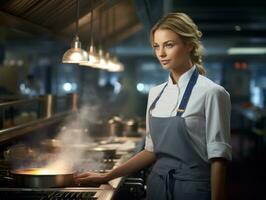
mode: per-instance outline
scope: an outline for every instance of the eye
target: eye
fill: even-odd
[[[172,48],[174,45],[175,44],[169,43],[168,43],[164,46],[167,48]]]
[[[153,49],[158,49],[159,47],[159,45],[155,44],[153,45]]]

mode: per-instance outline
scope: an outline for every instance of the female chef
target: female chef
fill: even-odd
[[[149,93],[147,111],[147,132],[145,149],[120,166],[105,174],[86,173],[76,176],[77,183],[90,182],[102,183],[121,176],[125,176],[141,169],[149,165],[154,164],[147,181],[147,199],[152,200],[217,200],[224,199],[226,170],[227,161],[231,161],[231,147],[229,143],[230,135],[230,111],[231,107],[229,94],[224,88],[216,84],[204,76],[205,71],[202,65],[202,47],[200,40],[202,35],[198,28],[189,16],[183,13],[171,13],[159,20],[154,26],[151,31],[150,38],[156,56],[160,62],[163,68],[169,71],[169,76],[168,81],[151,89]]]

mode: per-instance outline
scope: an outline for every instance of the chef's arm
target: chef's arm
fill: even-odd
[[[155,155],[154,153],[147,150],[142,150],[142,151],[138,153],[126,162],[110,171],[107,175],[106,174],[108,180],[109,180],[123,176],[126,176],[134,172],[136,172],[145,167],[150,165],[151,164],[155,161]]]
[[[225,192],[226,174],[227,162],[225,159],[221,158],[215,158],[211,159],[211,199],[214,200],[225,200]]]

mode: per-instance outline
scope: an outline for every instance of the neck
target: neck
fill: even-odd
[[[170,76],[174,84],[177,84],[181,75],[188,71],[188,70],[192,68],[193,64],[191,62],[189,63],[188,64],[181,67],[175,68],[170,70],[171,74],[170,72]]]

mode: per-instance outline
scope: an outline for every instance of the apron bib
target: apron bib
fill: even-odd
[[[193,142],[187,131],[184,118],[181,117],[186,107],[193,88],[198,78],[198,71],[195,69],[186,88],[177,112],[176,116],[170,117],[153,117],[150,112],[155,106],[162,94],[168,83],[164,86],[162,90],[151,105],[148,111],[149,113],[149,125],[151,137],[154,145],[154,152],[156,156],[156,161],[148,178],[147,185],[147,200],[211,200],[210,181],[210,164],[203,160],[198,154],[193,146]]]

